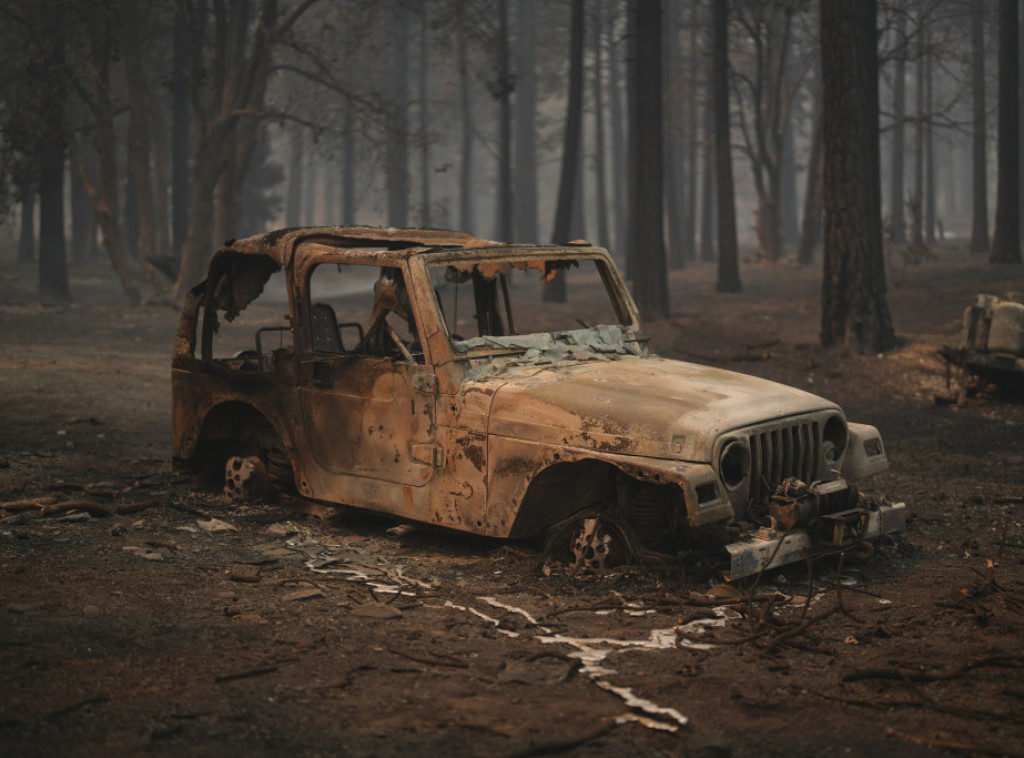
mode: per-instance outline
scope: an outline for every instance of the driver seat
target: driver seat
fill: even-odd
[[[332,306],[326,303],[314,303],[311,310],[311,317],[313,350],[317,352],[336,353],[345,353],[335,312]]]

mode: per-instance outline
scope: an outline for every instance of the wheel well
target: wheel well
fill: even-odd
[[[683,493],[678,485],[647,482],[627,474],[613,464],[593,459],[554,464],[540,472],[531,482],[523,499],[510,533],[511,538],[526,538],[538,536],[550,527],[582,511],[604,511],[613,512],[632,527],[646,543],[654,543],[677,532],[686,522],[686,509]]]
[[[221,466],[231,455],[244,454],[255,455],[263,453],[276,446],[283,448],[283,438],[264,415],[249,404],[236,401],[230,401],[218,405],[207,414],[203,422],[192,458],[198,462]]]

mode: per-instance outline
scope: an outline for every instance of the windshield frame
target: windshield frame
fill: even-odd
[[[588,245],[558,246],[534,246],[511,245],[481,248],[430,252],[415,256],[409,263],[421,267],[424,281],[432,281],[431,270],[443,266],[454,266],[468,272],[480,265],[493,265],[499,269],[508,266],[515,269],[538,268],[543,261],[592,261],[601,278],[607,296],[619,323],[614,326],[633,336],[628,342],[641,343],[647,341],[642,331],[637,308],[609,253],[605,249]],[[530,332],[512,335],[476,337],[460,341],[453,338],[435,293],[435,306],[438,310],[438,319],[456,359],[525,353],[531,347],[502,344],[523,337],[532,342],[535,335],[556,335],[568,331],[563,329],[546,332]],[[467,342],[483,343],[466,347]]]

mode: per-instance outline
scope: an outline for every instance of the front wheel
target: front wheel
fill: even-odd
[[[551,528],[548,533],[546,552],[555,559],[573,565],[577,570],[581,569],[596,573],[603,573],[617,566],[637,563],[639,556],[632,530],[607,513],[597,512],[588,512],[575,515]]]

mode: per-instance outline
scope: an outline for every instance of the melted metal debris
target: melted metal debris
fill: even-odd
[[[673,732],[688,724],[688,718],[674,708],[661,706],[634,694],[632,688],[615,685],[602,679],[618,672],[600,664],[618,649],[646,649],[653,650],[686,647],[694,649],[709,649],[714,645],[690,642],[683,633],[701,633],[705,628],[725,626],[727,617],[738,617],[735,611],[723,606],[712,609],[719,618],[696,620],[680,626],[652,630],[647,640],[624,640],[609,638],[577,638],[551,633],[551,629],[541,625],[533,615],[521,608],[507,604],[493,597],[482,596],[477,599],[489,605],[521,616],[542,634],[535,639],[545,644],[566,644],[577,649],[569,656],[579,659],[583,665],[580,670],[599,687],[620,697],[628,707],[640,713],[628,713],[616,719],[617,724],[634,722],[651,729]],[[470,613],[495,626],[497,631],[510,638],[521,637],[520,633],[500,628],[500,620],[471,607],[459,605],[447,600],[443,607]]]
[[[559,332],[501,336],[483,336],[455,343],[458,351],[468,353],[472,363],[470,378],[499,375],[509,368],[527,366],[544,366],[569,361],[610,361],[624,355],[639,355],[644,354],[635,345],[636,337],[627,327],[614,325],[598,325],[593,327]]]

